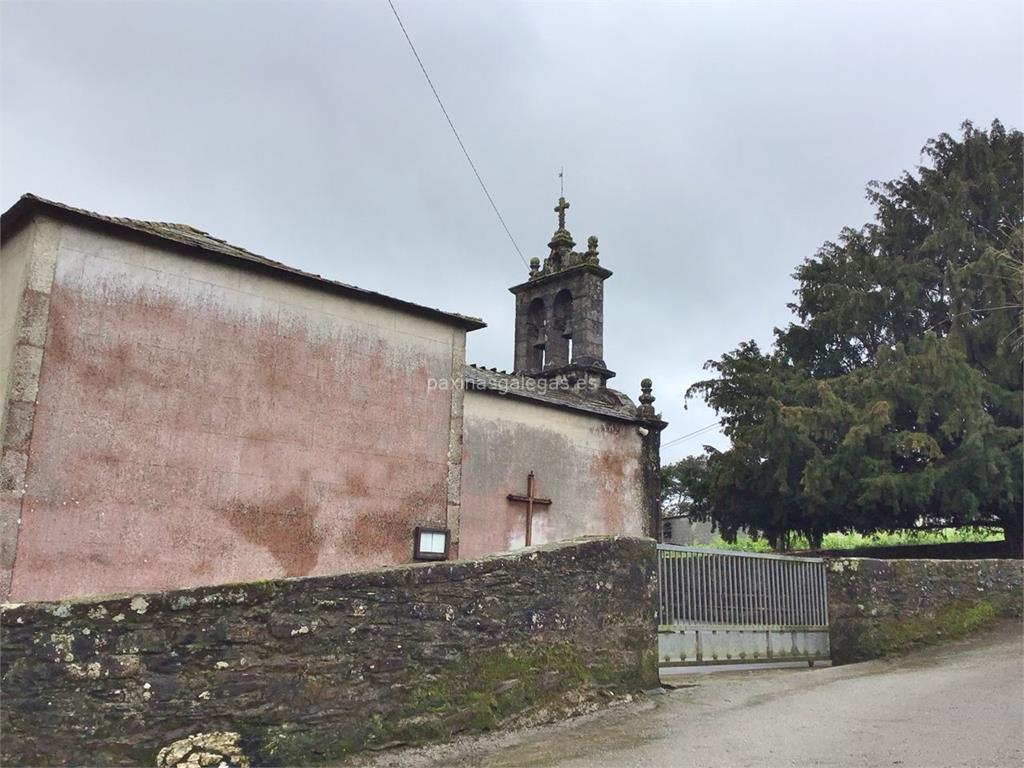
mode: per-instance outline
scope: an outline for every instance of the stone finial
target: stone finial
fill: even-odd
[[[537,257],[531,257],[529,264],[529,277],[533,279],[539,276],[540,272],[540,259]]]
[[[587,238],[587,250],[585,254],[586,260],[592,263],[598,263],[598,237],[594,235]]]
[[[637,409],[637,416],[653,418],[657,416],[653,406],[656,398],[652,395],[652,389],[653,385],[652,380],[648,378],[644,378],[641,382],[641,394],[639,397],[640,404]]]

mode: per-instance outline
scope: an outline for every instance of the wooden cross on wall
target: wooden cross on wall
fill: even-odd
[[[534,507],[536,505],[549,506],[553,503],[550,499],[535,497],[535,474],[531,470],[528,475],[527,488],[527,492],[526,496],[510,493],[507,497],[509,501],[523,502],[527,504],[526,517],[526,525],[525,546],[530,546],[532,541],[532,530]]]

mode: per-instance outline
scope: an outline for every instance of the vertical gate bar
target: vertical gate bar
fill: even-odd
[[[717,558],[709,554],[707,557],[707,562],[709,574],[709,582],[711,586],[709,593],[709,613],[708,620],[712,623],[717,623],[719,619],[720,586],[719,582],[718,573],[719,563]]]
[[[702,555],[698,553],[694,557],[694,563],[695,577],[697,581],[697,588],[695,598],[695,619],[697,623],[701,623],[703,618],[703,608],[705,597],[706,584],[703,575],[702,563],[703,559]]]
[[[781,617],[778,610],[777,591],[777,561],[771,560],[767,562],[770,585],[769,597],[771,604],[772,624],[777,626]]]
[[[757,567],[757,584],[758,616],[760,619],[760,623],[766,624],[770,623],[768,613],[768,608],[766,596],[767,588],[767,578],[765,564],[767,560],[760,560],[756,563]]]
[[[672,552],[667,552],[664,565],[665,575],[665,597],[666,623],[671,624],[675,623],[675,619],[673,607],[674,591],[674,586],[672,577],[673,561]]]
[[[742,562],[744,558],[738,557],[734,557],[732,562],[734,581],[733,608],[733,624],[740,624],[742,620],[742,596],[743,592],[741,574]]]
[[[780,624],[782,618],[778,599],[779,589],[779,576],[778,567],[779,561],[772,559],[769,563],[769,568],[771,580],[771,595],[773,618],[773,624]]]
[[[750,558],[747,565],[748,575],[748,593],[747,608],[748,624],[756,624],[756,619],[754,615],[754,599],[756,595],[754,591],[756,582],[754,566],[756,565],[756,559]]]
[[[755,624],[751,620],[751,588],[754,584],[754,580],[751,577],[751,565],[754,561],[754,557],[744,557],[743,568],[743,624],[748,625]]]
[[[711,617],[713,597],[712,596],[712,583],[710,567],[710,562],[708,556],[704,555],[701,559],[701,568],[705,586],[703,591],[704,597],[702,615],[703,622],[709,622]]]
[[[663,568],[665,578],[664,583],[664,594],[665,602],[666,624],[674,624],[674,618],[672,605],[673,595],[672,570],[672,564],[673,560],[671,552],[666,552]]]
[[[686,590],[685,575],[682,567],[684,559],[680,558],[678,572],[679,593],[680,605],[680,611],[681,615],[685,613],[685,607],[682,601],[685,599]]]
[[[808,623],[812,625],[816,624],[816,608],[818,601],[816,582],[814,578],[816,574],[814,563],[809,563],[807,569],[808,584],[813,587],[810,591],[811,597],[809,608]]]
[[[716,589],[718,606],[716,620],[719,624],[727,621],[728,590],[727,565],[727,557],[716,556],[716,579],[718,580],[717,591]]]
[[[672,557],[666,563],[668,572],[666,574],[668,578],[669,586],[669,611],[672,615],[672,624],[679,624],[679,585],[676,580],[676,562],[680,559],[677,557]],[[673,552],[672,555],[677,555],[677,552]]]
[[[759,610],[760,617],[763,624],[770,624],[770,611],[767,597],[768,589],[768,579],[767,566],[768,560],[762,560],[758,563],[759,571],[759,599],[760,603]]]
[[[756,623],[753,616],[753,604],[752,600],[754,592],[754,571],[753,567],[756,563],[756,558],[747,558],[745,563],[744,574],[746,586],[746,594],[744,604],[745,623],[749,625]]]
[[[669,624],[666,620],[665,611],[665,550],[657,550],[657,624]]]
[[[808,596],[807,607],[807,624],[812,627],[817,624],[818,591],[817,582],[814,581],[814,563],[808,563],[804,570],[804,577],[807,581],[807,592]]]
[[[822,595],[821,606],[821,618],[820,625],[827,627],[829,623],[828,610],[828,597],[826,565],[822,562],[819,566],[819,582]]]
[[[708,599],[706,620],[710,623],[714,623],[715,607],[716,600],[715,597],[715,584],[714,563],[713,558],[709,555],[705,555],[705,566],[707,574],[708,590]]]
[[[821,626],[821,613],[820,609],[822,604],[821,585],[818,576],[818,564],[814,564],[814,567],[812,571],[812,579],[815,584],[815,593],[816,597],[815,604],[815,613],[814,622],[816,626]]]
[[[810,592],[812,599],[809,608],[808,623],[812,625],[816,624],[816,608],[818,600],[816,582],[814,578],[815,572],[814,564],[812,562],[807,569],[808,584],[813,586]]]
[[[697,574],[694,567],[695,556],[692,552],[687,554],[686,569],[692,586],[690,594],[687,596],[689,608],[689,619],[692,623],[696,623],[698,614],[697,607],[699,597],[700,587]]]
[[[680,560],[679,574],[681,587],[680,594],[680,601],[681,611],[685,621],[692,622],[692,611],[690,607],[690,601],[693,588],[688,579],[689,573],[689,555],[684,555]]]
[[[692,619],[694,623],[698,623],[699,619],[699,604],[701,597],[701,592],[702,588],[697,567],[698,555],[691,554],[688,561],[688,568],[693,580],[694,588],[692,596]]]
[[[726,579],[725,596],[726,594],[724,620],[730,624],[734,623],[733,605],[735,592],[734,577],[733,567],[736,559],[732,556],[723,559],[723,563]]]
[[[787,624],[791,625],[795,623],[795,617],[794,613],[796,589],[794,583],[794,567],[792,561],[783,561],[786,567],[787,583],[786,593],[787,619]]]
[[[729,569],[731,586],[730,590],[729,615],[729,624],[739,624],[739,619],[737,610],[739,589],[737,575],[738,557],[732,555],[729,559]]]
[[[724,559],[725,570],[727,577],[726,596],[727,594],[726,607],[726,618],[727,623],[731,624],[735,623],[734,608],[735,591],[734,574],[735,556],[730,556]]]
[[[786,624],[791,626],[794,622],[793,609],[793,598],[795,594],[795,590],[793,586],[793,566],[791,561],[782,561],[784,568],[785,579],[784,584],[784,600]]]
[[[784,561],[775,560],[773,563],[773,569],[775,577],[775,599],[777,620],[776,624],[785,624],[784,606],[782,601],[783,587],[783,577],[782,566]]]
[[[728,601],[729,595],[728,572],[728,557],[717,556],[718,564],[717,573],[718,571],[719,585],[718,591],[719,609],[717,619],[719,623],[724,623],[728,622]]]
[[[799,617],[799,623],[803,625],[811,624],[808,620],[808,600],[810,593],[806,577],[806,564],[801,562],[798,567],[799,577],[799,604],[800,608]]]
[[[816,617],[816,609],[818,602],[817,587],[815,577],[816,573],[816,569],[813,563],[809,563],[807,569],[808,584],[812,586],[810,591],[811,597],[809,608],[808,623],[814,626],[817,622]]]
[[[701,576],[703,583],[702,594],[701,619],[702,623],[709,621],[711,597],[711,583],[707,556],[702,554],[700,558],[700,566]]]
[[[682,592],[681,596],[683,613],[685,614],[687,623],[692,623],[695,619],[695,588],[691,581],[688,592]],[[681,562],[680,567],[680,581],[689,580],[692,578],[692,561],[693,557],[692,553],[687,553]]]
[[[675,577],[676,567],[676,563],[678,559],[679,552],[671,552],[672,557],[666,559],[666,580],[668,584],[669,590],[667,594],[669,598],[668,603],[667,610],[671,616],[671,624],[679,624],[678,607],[678,600],[677,581]]]
[[[685,565],[685,570],[690,586],[690,590],[686,597],[688,620],[692,623],[696,623],[697,617],[697,604],[699,589],[699,585],[697,581],[697,576],[693,567],[694,555],[691,553],[687,553]]]
[[[705,620],[709,623],[713,623],[715,610],[715,592],[714,563],[710,555],[705,555],[704,562],[707,578],[707,599],[707,610]]]
[[[782,575],[779,565],[784,561],[772,560],[773,568],[772,568],[774,579],[773,599],[775,604],[776,624],[781,624],[785,621],[782,607],[781,597]]]
[[[826,567],[825,562],[819,564],[818,573],[821,595],[821,626],[828,626],[829,622],[828,609],[828,587]]]
[[[671,583],[671,591],[672,595],[671,608],[673,616],[673,623],[677,624],[681,623],[679,600],[679,588],[678,571],[681,558],[677,556],[672,558],[670,562],[669,575]],[[679,553],[673,553],[678,555]]]
[[[808,593],[804,577],[805,570],[802,562],[797,567],[799,578],[799,614],[798,618],[800,624],[806,624],[806,598]]]
[[[716,619],[717,605],[716,575],[715,571],[716,565],[716,560],[710,555],[706,555],[705,562],[707,567],[709,588],[708,593],[709,600],[708,603],[708,612],[707,619],[709,623],[714,623]]]
[[[705,564],[707,573],[709,589],[708,590],[708,609],[706,619],[709,623],[713,623],[715,619],[716,603],[716,582],[714,570],[715,566],[715,562],[710,555],[705,555]]]
[[[673,598],[672,567],[673,559],[671,551],[666,551],[662,566],[662,572],[664,577],[663,582],[664,607],[665,611],[665,624],[675,624],[675,618],[672,605]]]
[[[799,563],[793,562],[794,580],[794,624],[802,624],[802,598],[804,591],[801,576],[802,571]]]
[[[804,619],[804,596],[808,593],[804,586],[804,563],[794,563],[797,576],[797,624],[805,624]]]
[[[720,624],[728,621],[728,582],[727,557],[719,556],[715,558],[718,561],[717,566],[717,577],[719,581],[718,590],[718,613],[717,620]]]
[[[793,599],[795,595],[795,589],[793,585],[793,564],[789,561],[783,561],[785,575],[784,598],[784,603],[786,610],[786,624],[790,625],[794,624],[793,607]]]
[[[721,586],[719,591],[720,597],[720,611],[719,622],[726,623],[730,622],[729,614],[730,592],[729,565],[730,558],[726,556],[720,556],[719,572],[721,577]]]
[[[679,552],[680,556],[676,560],[674,571],[675,578],[676,600],[676,610],[679,616],[679,623],[685,623],[686,619],[684,602],[685,594],[683,584],[683,574],[684,554]]]
[[[794,606],[793,624],[803,624],[802,617],[802,608],[803,586],[801,576],[802,571],[801,564],[793,561],[792,565],[794,581],[794,592],[793,596]]]
[[[818,569],[817,564],[812,564],[810,575],[811,580],[814,585],[814,593],[815,595],[813,617],[813,622],[816,626],[820,625],[820,606],[821,602],[820,587],[817,577],[817,573]]]
[[[758,620],[760,616],[761,586],[761,580],[760,576],[761,568],[761,560],[753,559],[751,564],[752,566],[752,597],[751,606],[752,610],[751,617],[752,615],[751,624],[763,623]]]
[[[819,626],[828,626],[828,621],[827,610],[828,600],[826,570],[824,562],[818,565],[816,577],[818,578],[820,597],[819,616]]]
[[[715,624],[718,620],[720,594],[720,589],[718,575],[718,570],[719,564],[717,558],[708,554],[707,559],[709,574],[709,582],[711,586],[710,592],[709,613],[709,621]]]
[[[827,619],[825,615],[825,608],[827,604],[827,593],[825,589],[825,583],[821,576],[824,572],[824,564],[817,564],[815,571],[815,578],[818,584],[819,602],[818,618],[817,622],[819,626],[827,625]]]
[[[736,590],[734,598],[734,622],[742,626],[744,610],[743,610],[745,598],[743,572],[746,558],[738,557],[734,561],[734,570],[736,581]]]
[[[733,568],[735,587],[734,594],[733,623],[738,625],[742,623],[742,604],[743,598],[742,569],[744,558],[740,557],[733,557]]]

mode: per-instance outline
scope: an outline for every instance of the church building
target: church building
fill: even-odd
[[[513,371],[466,365],[466,334],[485,325],[477,319],[419,305],[305,272],[247,251],[187,225],[110,217],[25,194],[0,220],[0,442],[0,599],[20,602],[330,573],[423,560],[473,557],[589,534],[658,535],[660,421],[648,379],[642,382],[638,405],[606,384],[612,376],[603,354],[603,288],[612,273],[600,263],[595,236],[580,253],[564,223],[568,202],[558,201],[558,224],[544,261],[534,258],[525,281],[511,288],[516,308]]]

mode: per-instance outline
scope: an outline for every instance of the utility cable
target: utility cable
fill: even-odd
[[[392,0],[388,0],[391,9],[426,80],[460,147],[483,191],[524,266],[529,266],[523,254],[486,186],[444,105],[404,25]]]

